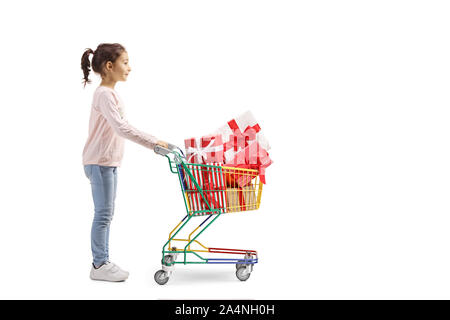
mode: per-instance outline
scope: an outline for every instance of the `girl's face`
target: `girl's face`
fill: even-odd
[[[128,55],[126,51],[124,51],[117,59],[114,63],[108,62],[107,63],[106,67],[108,76],[114,81],[126,81],[129,73],[131,69],[129,65],[129,60]]]

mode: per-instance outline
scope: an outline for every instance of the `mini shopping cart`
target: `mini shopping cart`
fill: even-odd
[[[187,163],[183,153],[180,148],[169,144],[169,149],[159,146],[155,146],[154,150],[157,154],[167,157],[171,172],[178,175],[187,214],[169,234],[169,239],[164,245],[162,251],[162,269],[157,271],[154,276],[155,281],[161,285],[167,284],[176,264],[236,264],[236,275],[239,280],[245,281],[249,278],[254,266],[258,261],[258,256],[256,250],[231,249],[207,247],[198,241],[198,237],[223,214],[255,210],[259,208],[262,190],[262,183],[259,178],[257,170],[228,167],[220,165],[214,165]],[[185,238],[178,238],[179,233],[193,217],[204,217],[203,221]],[[218,258],[204,257],[211,254],[215,257],[219,254],[224,254],[229,258]],[[181,245],[173,246],[173,242]]]

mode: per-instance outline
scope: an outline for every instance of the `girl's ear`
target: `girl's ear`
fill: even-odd
[[[111,61],[107,61],[105,64],[105,70],[107,71],[111,71],[113,69],[113,65]]]

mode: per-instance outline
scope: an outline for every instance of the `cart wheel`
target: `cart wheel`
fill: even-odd
[[[241,281],[247,281],[250,276],[250,272],[246,273],[246,267],[244,266],[239,266],[241,267],[237,268],[236,273],[237,278]]]
[[[167,265],[171,265],[174,261],[174,257],[171,255],[166,255],[164,258],[164,263]]]
[[[245,268],[246,265],[242,263],[236,263],[235,267],[236,265],[236,270],[239,269],[239,268],[244,266]],[[242,262],[244,261],[240,261],[238,262]]]
[[[155,273],[154,277],[155,281],[160,285],[164,285],[168,282],[169,278],[169,277],[165,271],[163,270],[159,270]]]

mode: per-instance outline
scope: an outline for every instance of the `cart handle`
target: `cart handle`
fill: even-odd
[[[173,153],[175,154],[179,152],[180,154],[181,152],[181,156],[184,157],[184,153],[183,152],[180,148],[175,145],[168,143],[168,148],[158,145],[155,145],[154,150],[154,152],[158,154],[163,156],[167,156],[168,154]]]
[[[153,149],[155,153],[159,155],[164,156],[168,159],[170,168],[172,173],[176,173],[178,171],[173,171],[172,164],[172,160],[178,165],[186,161],[185,155],[181,149],[175,145],[168,143],[168,148],[163,147],[159,145],[155,145],[154,149]],[[173,160],[169,157],[170,154],[174,155],[173,156]]]

